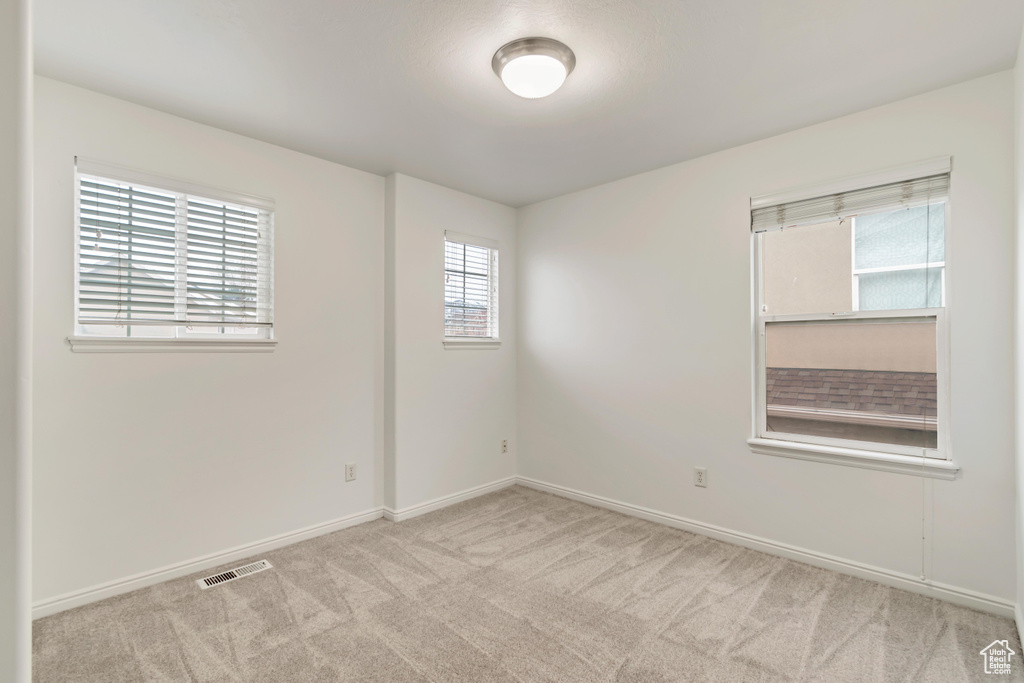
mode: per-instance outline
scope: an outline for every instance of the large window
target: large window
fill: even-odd
[[[751,203],[755,259],[755,442],[778,448],[789,446],[849,456],[878,455],[948,460],[946,325],[945,305],[947,204],[949,176],[948,171],[922,177],[793,201]]]
[[[180,190],[180,184],[96,164],[79,163],[77,177],[76,335],[85,337],[162,339],[269,339],[273,324],[273,206],[268,202],[251,198],[226,198],[215,191],[196,193]]]
[[[446,231],[445,237],[444,292],[444,336],[447,341],[498,341],[498,246],[496,241]]]

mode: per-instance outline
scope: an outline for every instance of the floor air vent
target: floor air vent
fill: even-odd
[[[211,576],[200,579],[196,581],[200,588],[205,589],[231,581],[245,576],[272,568],[269,562],[265,560],[260,560],[255,562]]]

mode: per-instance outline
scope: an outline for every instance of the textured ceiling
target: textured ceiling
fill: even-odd
[[[399,171],[514,206],[529,203],[815,123],[1012,66],[1024,16],[1022,0],[313,0],[35,0],[37,69],[38,73],[378,174]],[[509,93],[490,69],[493,51],[512,39],[535,34],[565,41],[577,54],[577,67],[561,90],[544,100],[523,100]]]

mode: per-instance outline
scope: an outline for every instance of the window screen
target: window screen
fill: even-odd
[[[769,432],[804,435],[933,449],[937,448],[936,320],[927,317],[908,320],[893,320],[801,322],[775,322],[766,325],[766,427]]]

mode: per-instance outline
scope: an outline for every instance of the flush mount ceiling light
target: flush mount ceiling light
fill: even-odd
[[[492,60],[492,68],[510,91],[521,97],[531,99],[546,97],[558,90],[575,66],[575,55],[569,47],[558,41],[547,38],[532,37],[515,40],[501,47],[495,54]]]

